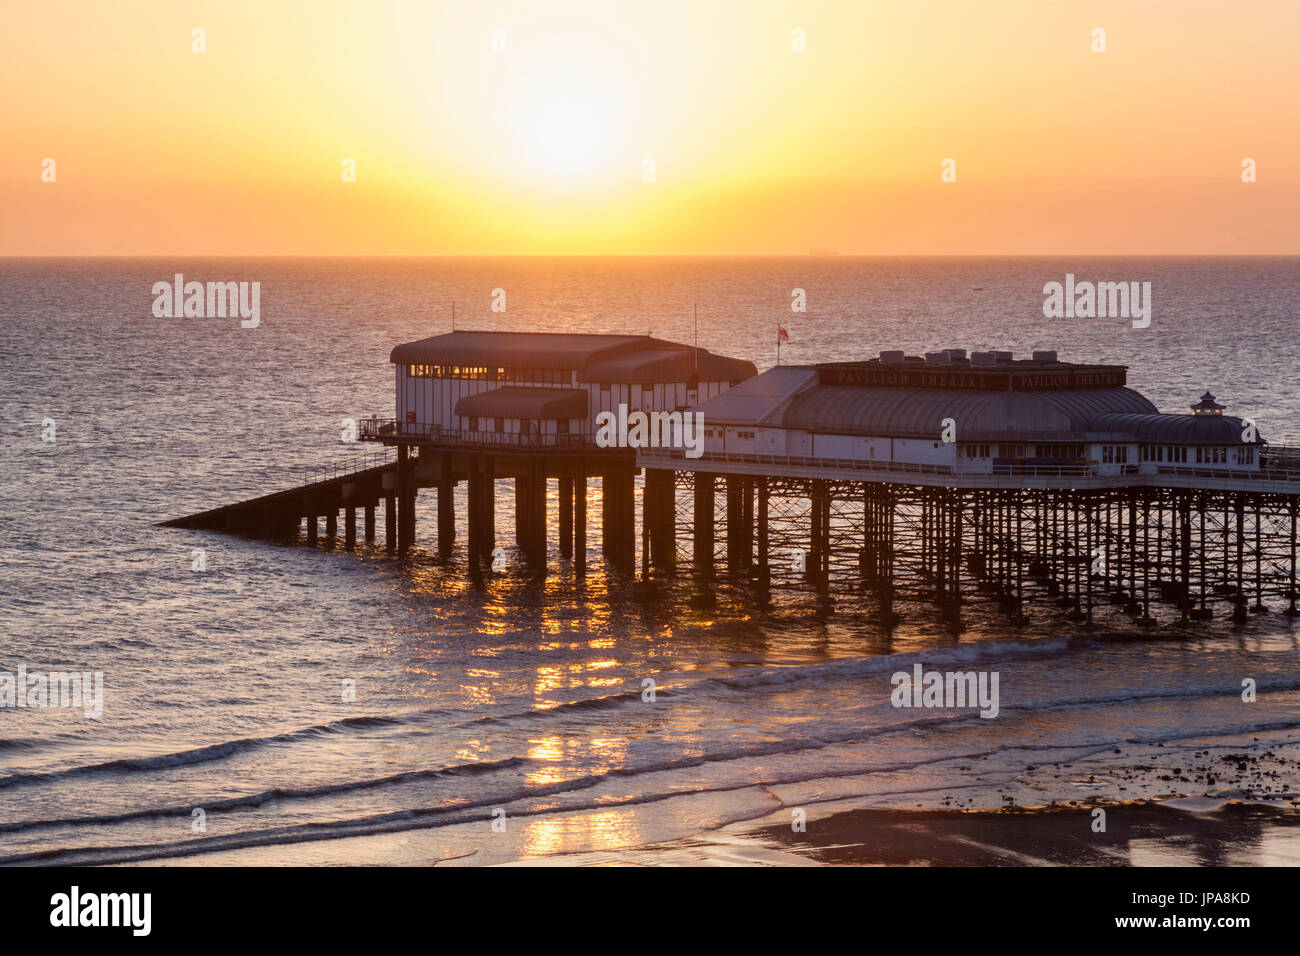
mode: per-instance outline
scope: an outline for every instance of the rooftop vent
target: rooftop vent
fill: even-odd
[[[904,350],[885,350],[880,352],[879,359],[882,363],[893,364],[902,363],[904,360]]]
[[[993,353],[985,351],[972,351],[970,357],[971,364],[982,366],[993,365],[995,361]]]
[[[1033,360],[1037,362],[1048,362],[1053,363],[1058,361],[1056,350],[1035,350],[1032,354]]]
[[[951,357],[949,352],[945,350],[925,353],[925,361],[930,364],[942,364],[944,365],[951,364]]]
[[[997,350],[989,352],[995,362],[1011,362],[1013,358],[1013,353],[1010,351],[998,351]]]
[[[967,353],[965,349],[957,348],[951,348],[946,350],[949,354],[952,361],[963,360],[967,358]]]

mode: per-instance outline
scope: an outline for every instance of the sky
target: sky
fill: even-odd
[[[578,0],[418,2],[45,0],[7,6],[0,44],[0,255],[785,255],[820,249],[861,255],[1298,254],[1300,244],[1300,4],[1295,1],[1108,0]],[[1254,182],[1243,182],[1244,160],[1254,160]]]

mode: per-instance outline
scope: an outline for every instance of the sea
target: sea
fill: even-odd
[[[1128,365],[1130,383],[1165,411],[1185,412],[1207,390],[1272,443],[1300,445],[1300,260],[1293,258],[875,258],[808,256],[769,258],[0,259],[0,675],[82,671],[103,676],[97,714],[84,707],[0,707],[0,864],[470,865],[648,860],[791,819],[865,808],[900,814],[1163,800],[1249,801],[1294,814],[1300,727],[1300,626],[1279,612],[1181,627],[1167,610],[1150,632],[1103,608],[1099,630],[1082,634],[1052,605],[1032,607],[1027,625],[976,606],[956,636],[925,606],[901,602],[897,627],[882,628],[869,599],[825,610],[795,593],[763,606],[742,585],[684,580],[652,596],[605,566],[593,533],[587,579],[576,582],[551,526],[545,578],[507,570],[472,588],[459,553],[445,566],[432,554],[433,508],[420,515],[415,550],[400,560],[377,548],[278,543],[159,526],[159,522],[354,467],[382,451],[346,441],[347,421],[394,414],[393,346],[451,330],[458,329],[648,333],[773,366],[783,326],[782,364],[871,358],[883,349],[1055,349],[1064,360]],[[998,673],[1000,712],[894,707],[891,675],[914,667]],[[259,282],[260,323],[246,329],[237,317],[156,317],[154,285],[180,274],[188,281]],[[1045,283],[1089,280],[1151,283],[1151,320],[1045,317]],[[1298,862],[1296,842],[1263,833],[1231,847],[1230,863]],[[1165,844],[1129,861],[1200,862],[1196,846]],[[502,547],[512,554],[512,497],[501,481],[495,508]]]

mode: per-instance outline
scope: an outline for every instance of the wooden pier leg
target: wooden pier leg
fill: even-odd
[[[830,497],[827,481],[820,479],[814,479],[813,484],[811,507],[813,519],[809,554],[807,562],[807,574],[821,598],[825,599],[829,592],[829,531]]]
[[[1083,593],[1083,618],[1085,629],[1094,628],[1093,613],[1093,565],[1096,558],[1096,538],[1094,534],[1093,516],[1095,503],[1093,495],[1088,494],[1083,503],[1085,527],[1084,548],[1085,587]]]
[[[482,535],[480,556],[485,565],[489,566],[496,546],[495,521],[495,457],[486,454],[481,461],[482,487]]]
[[[832,501],[828,483],[823,502],[822,534],[823,538],[821,552],[821,562],[819,570],[819,582],[824,594],[829,595],[829,571],[831,562],[830,525]]]
[[[1129,599],[1124,589],[1125,573],[1125,556],[1123,528],[1123,499],[1118,495],[1112,495],[1107,516],[1107,524],[1110,540],[1119,543],[1113,549],[1114,567],[1113,574],[1114,588],[1109,602],[1116,605],[1123,605]]]
[[[572,476],[566,473],[561,475],[558,482],[559,502],[558,528],[560,553],[563,558],[571,558],[573,553],[574,483]]]
[[[1290,617],[1300,616],[1300,608],[1297,608],[1297,599],[1300,595],[1297,591],[1297,503],[1295,498],[1291,498],[1289,502],[1290,534],[1290,542],[1289,559],[1290,563],[1289,580],[1287,595],[1289,604],[1285,614]]]
[[[809,495],[809,522],[808,545],[804,558],[804,574],[805,582],[816,583],[816,574],[820,561],[818,546],[820,539],[820,522],[821,518],[820,505],[816,491],[812,490]],[[817,481],[813,481],[813,485],[815,490]]]
[[[863,528],[862,545],[859,551],[859,584],[864,588],[869,587],[875,580],[878,557],[874,547],[874,540],[877,532],[876,523],[878,519],[875,510],[875,503],[873,499],[874,486],[864,483],[862,496],[863,510]]]
[[[483,485],[480,455],[468,455],[467,460],[467,495],[468,499],[467,514],[468,535],[467,548],[467,565],[472,582],[481,583],[482,568],[481,564],[483,528]]]
[[[961,577],[964,566],[963,556],[964,552],[963,545],[965,498],[964,492],[956,491],[955,496],[952,530],[950,567],[951,577],[949,595],[952,606],[957,609],[963,602],[961,591]]]
[[[416,503],[418,491],[412,482],[408,482],[405,503],[399,510],[399,520],[405,520],[405,548],[407,552],[416,542]]]
[[[587,548],[587,479],[584,471],[573,477],[574,497],[573,551],[573,560],[575,575],[579,577],[585,576]]]
[[[1207,531],[1207,501],[1205,493],[1200,493],[1197,498],[1199,536],[1198,588],[1199,594],[1199,607],[1192,616],[1195,620],[1208,620],[1212,618],[1212,612],[1207,603],[1207,545],[1206,541]]]
[[[655,506],[649,478],[649,468],[646,472],[647,477],[643,485],[641,515],[642,532],[641,577],[642,582],[648,582],[651,578],[652,563],[651,550],[651,543],[654,532],[654,516]]]
[[[402,555],[406,554],[411,544],[408,530],[409,512],[408,487],[410,482],[409,467],[409,448],[405,445],[399,445],[396,470],[397,480],[396,496],[397,510],[396,520],[397,526],[397,554]]]
[[[758,478],[757,507],[757,579],[761,589],[765,590],[770,586],[769,535],[769,509],[770,495],[767,476]]]
[[[1240,493],[1235,495],[1233,505],[1236,529],[1235,588],[1233,617],[1234,623],[1241,624],[1247,620],[1247,600],[1245,595],[1244,572],[1244,541],[1245,537],[1244,498]]]
[[[946,489],[938,491],[935,497],[934,526],[935,537],[934,548],[936,563],[936,602],[941,611],[941,616],[946,620],[951,620],[954,610],[949,598],[949,583],[951,555],[949,537],[951,523],[952,493]]]
[[[345,509],[345,548],[349,550],[355,549],[356,543],[356,510],[355,506],[350,506]]]
[[[949,633],[957,634],[966,629],[960,617],[960,609],[962,602],[960,582],[963,569],[963,514],[965,502],[964,492],[955,489],[948,494],[949,512],[946,535],[947,565],[947,577],[944,615]],[[1012,621],[1018,623],[1020,594],[1018,585],[1016,600],[1017,607],[1012,616]],[[1016,530],[1019,540],[1020,528],[1018,510]],[[1022,567],[1018,553],[1017,560],[1017,572]]]
[[[734,576],[740,572],[742,566],[741,557],[741,542],[743,531],[742,478],[736,475],[728,475],[724,477],[726,500],[726,536],[727,574]]]
[[[367,543],[374,543],[376,536],[375,507],[375,503],[370,503],[365,506],[364,513],[364,538]]]
[[[663,482],[660,518],[661,532],[661,565],[670,573],[675,573],[677,560],[677,478],[675,470],[663,471]]]
[[[530,475],[529,488],[530,502],[528,511],[529,523],[530,563],[535,571],[545,572],[547,552],[547,497],[548,485],[542,460],[538,458],[530,462]]]
[[[391,553],[395,553],[397,549],[396,499],[394,495],[388,495],[384,497],[385,505],[385,536],[386,550]]]
[[[455,480],[451,472],[450,454],[444,458],[443,470],[437,486],[437,544],[439,559],[446,561],[450,556],[454,546],[456,521],[455,523],[454,498]]]
[[[306,540],[309,545],[315,545],[317,542],[318,528],[318,516],[314,514],[309,514],[306,518]]]
[[[337,525],[338,511],[337,507],[333,507],[326,515],[326,527],[325,536],[327,541],[331,546],[335,542],[337,535]]]
[[[1253,499],[1254,549],[1254,570],[1255,602],[1249,612],[1256,614],[1268,614],[1268,608],[1262,602],[1263,590],[1262,547],[1262,518],[1259,495],[1254,495]]]
[[[626,571],[630,574],[635,573],[637,566],[637,533],[636,478],[637,470],[632,466],[625,470],[621,469],[618,488],[620,521],[618,526],[620,559]]]
[[[643,534],[649,536],[651,566],[657,571],[671,572],[675,565],[675,475],[673,471],[647,468],[645,471],[642,514]]]
[[[1129,595],[1129,600],[1126,606],[1126,613],[1136,617],[1141,613],[1141,605],[1138,599],[1139,588],[1138,573],[1137,492],[1130,489],[1127,493],[1127,508],[1128,530],[1127,539],[1129,546],[1128,568],[1130,580]]]
[[[714,559],[714,488],[715,476],[696,471],[694,478],[694,523],[693,546],[694,568],[698,574],[712,575]]]
[[[1143,573],[1142,615],[1139,621],[1140,626],[1149,627],[1156,625],[1155,619],[1150,616],[1151,570],[1152,566],[1150,550],[1150,532],[1151,528],[1150,515],[1151,496],[1149,490],[1143,488],[1142,493],[1143,527],[1142,538]]]
[[[662,493],[660,489],[662,472],[656,469],[645,468],[641,504],[642,544],[642,580],[650,580],[652,570],[657,571],[662,567],[661,552]]]
[[[1178,604],[1181,622],[1185,624],[1189,621],[1189,613],[1193,605],[1191,598],[1191,530],[1190,497],[1186,492],[1181,492],[1178,499],[1178,517],[1180,540],[1179,554],[1180,562]]]
[[[613,490],[616,497],[615,513],[618,521],[615,526],[616,544],[615,565],[623,572],[630,575],[634,574],[636,569],[635,498],[635,468],[632,463],[619,466]]]
[[[532,502],[532,497],[530,491],[530,476],[521,474],[515,476],[514,483],[515,538],[517,548],[524,557],[526,561],[530,561],[531,544],[529,540],[530,522],[528,512]]]
[[[881,519],[881,533],[878,538],[878,544],[882,559],[879,583],[880,607],[880,616],[882,624],[890,628],[899,622],[899,616],[894,610],[893,602],[894,590],[894,563],[895,519],[897,504],[892,486],[885,486],[880,497],[878,513]]]

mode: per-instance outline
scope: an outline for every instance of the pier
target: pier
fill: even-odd
[[[1056,616],[1088,629],[1101,606],[1115,606],[1140,626],[1229,618],[1240,625],[1253,614],[1297,615],[1297,519],[1300,514],[1300,450],[1267,445],[1250,420],[1229,416],[1208,391],[1186,414],[1164,415],[1127,384],[1125,368],[1064,363],[1053,352],[1015,361],[1008,353],[887,353],[865,362],[774,368],[758,376],[747,363],[644,337],[453,334],[397,348],[398,417],[362,421],[360,439],[393,449],[393,461],[172,521],[169,525],[318,541],[326,541],[356,547],[359,516],[366,544],[377,542],[376,516],[383,512],[385,549],[405,556],[415,543],[418,512],[436,529],[427,551],[443,561],[461,561],[475,584],[492,571],[497,548],[511,547],[529,573],[546,574],[552,557],[581,579],[591,554],[588,495],[599,492],[599,552],[608,571],[653,584],[684,575],[743,583],[764,603],[776,592],[805,591],[831,608],[842,595],[869,602],[886,627],[899,622],[903,603],[960,631],[964,606],[986,601],[1016,623]],[[597,420],[630,403],[644,411],[698,411],[706,424],[702,447],[612,447],[597,441]],[[513,490],[514,534],[496,528],[496,506],[504,481]],[[548,548],[549,529],[558,531],[558,548]]]

